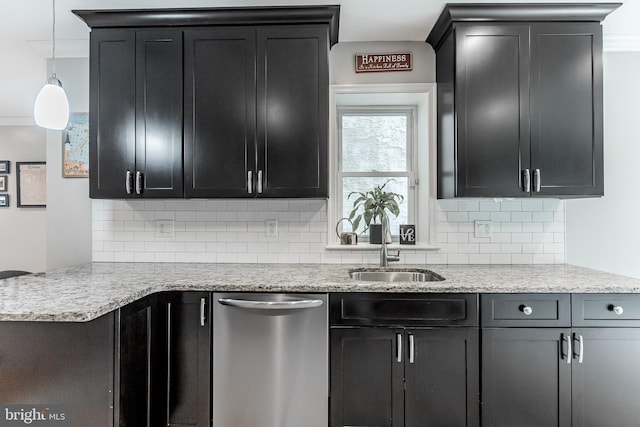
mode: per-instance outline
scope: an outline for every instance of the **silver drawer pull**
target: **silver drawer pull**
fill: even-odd
[[[529,193],[531,190],[531,182],[530,169],[525,169],[523,172],[523,191]]]
[[[252,194],[253,192],[253,173],[252,171],[248,171],[247,176],[247,190],[248,194]]]
[[[562,336],[561,340],[566,343],[567,349],[566,353],[562,354],[561,357],[565,357],[566,359],[566,363],[571,365],[571,361],[573,357],[572,346],[572,339],[571,337],[564,334],[562,334]]]
[[[258,194],[262,194],[263,192],[263,172],[262,170],[258,170],[257,175],[257,190]]]
[[[534,172],[534,192],[540,192],[541,190],[541,173],[540,169],[535,169]]]
[[[612,307],[612,311],[617,315],[622,315],[624,312],[624,310],[622,306],[617,306],[617,305]]]
[[[200,326],[204,328],[206,321],[206,300],[205,298],[201,298],[200,303]]]
[[[126,173],[125,183],[126,193],[128,194],[132,194],[132,174],[130,170],[127,170]]]
[[[398,333],[397,333],[396,337],[397,339],[397,343],[396,341],[397,346],[396,351],[397,352],[396,357],[397,362],[400,363],[402,362],[402,334]]]
[[[413,334],[409,334],[408,339],[409,337],[409,363],[413,365],[415,358],[415,343],[414,336]]]
[[[137,195],[143,194],[142,193],[142,189],[143,185],[142,174],[140,171],[137,171],[136,174],[135,191]]]
[[[518,308],[520,308],[520,311],[522,311],[524,315],[529,316],[533,313],[533,311],[532,307],[524,305],[522,305]]]

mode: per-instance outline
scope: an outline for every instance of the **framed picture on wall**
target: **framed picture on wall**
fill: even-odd
[[[7,180],[8,179],[7,176],[0,176],[0,192],[6,192],[8,187]]]
[[[0,194],[0,208],[7,207],[9,207],[9,195],[7,194]]]
[[[63,160],[63,167],[62,169],[64,178],[79,178],[88,177],[89,171],[89,117],[88,113],[71,113],[68,124],[62,134]]]
[[[6,174],[10,173],[10,161],[6,160],[0,160],[0,174]]]
[[[16,183],[17,189],[17,207],[46,207],[46,162],[16,162],[17,179]]]

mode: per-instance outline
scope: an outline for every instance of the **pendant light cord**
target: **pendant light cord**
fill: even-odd
[[[52,72],[54,78],[56,76],[55,67],[56,42],[56,2],[57,1],[53,0],[53,21],[52,25],[53,45],[52,66]]]

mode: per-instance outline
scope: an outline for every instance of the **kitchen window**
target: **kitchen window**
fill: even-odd
[[[377,185],[385,185],[384,190],[403,195],[403,201],[399,203],[400,211],[399,217],[389,216],[391,231],[394,236],[399,235],[399,224],[414,224],[415,189],[417,184],[414,172],[415,168],[415,124],[416,106],[358,106],[338,108],[337,118],[338,130],[338,149],[337,192],[338,211],[342,217],[349,217],[356,195],[348,196],[354,192],[365,192]],[[360,234],[366,227],[363,220],[356,231]]]
[[[343,250],[364,250],[373,249],[368,244],[368,233],[360,234],[358,246],[340,246],[336,231],[336,225],[340,219],[349,215],[353,206],[354,197],[347,199],[350,192],[371,189],[373,185],[392,180],[385,188],[405,196],[399,218],[389,217],[394,243],[398,243],[399,224],[412,224],[416,226],[417,244],[411,248],[434,251],[435,246],[430,245],[430,237],[435,235],[435,216],[430,214],[435,196],[435,181],[436,103],[436,86],[432,83],[400,83],[396,84],[359,84],[331,85],[330,90],[330,195],[327,207],[327,217],[328,249]],[[349,223],[343,220],[337,231],[351,231]]]

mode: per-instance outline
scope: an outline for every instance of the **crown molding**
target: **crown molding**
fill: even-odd
[[[640,35],[622,34],[604,34],[603,39],[603,52],[640,52]]]

